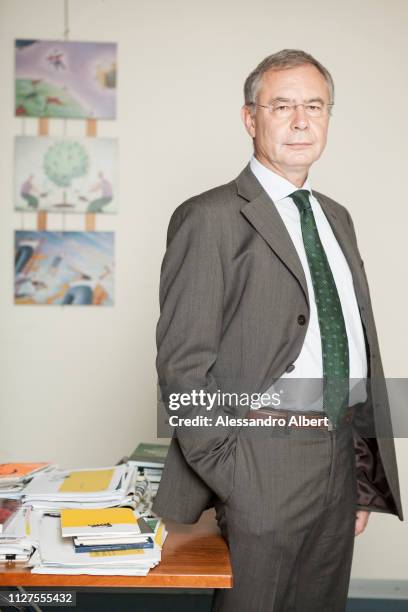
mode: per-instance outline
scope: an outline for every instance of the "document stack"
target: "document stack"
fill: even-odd
[[[157,491],[162,474],[169,446],[165,445],[145,443],[140,443],[133,452],[129,458],[128,462],[135,465],[141,474],[143,474],[149,482],[152,497],[154,497]]]
[[[43,516],[40,527],[40,547],[31,558],[32,573],[45,574],[75,574],[144,576],[160,562],[162,547],[167,534],[164,523],[159,519],[143,518],[129,508],[62,509],[61,518],[50,516]]]
[[[148,516],[151,514],[152,504],[153,500],[149,482],[144,475],[138,474],[136,480],[132,502],[126,504],[126,506],[132,507],[133,509],[137,511],[140,516]]]
[[[26,485],[33,477],[35,475],[45,470],[48,470],[54,468],[48,463],[43,462],[39,463],[8,463],[0,464],[0,498],[11,498],[18,499],[22,497]]]
[[[23,499],[24,503],[32,506],[36,509],[46,512],[58,511],[62,508],[77,508],[110,507],[130,504],[134,503],[137,475],[137,471],[133,465],[123,464],[114,467],[87,469],[67,470],[58,469],[40,473],[25,487]]]
[[[20,504],[18,509],[11,519],[4,528],[0,536],[0,562],[12,561],[19,564],[26,564],[31,556],[35,548],[39,547],[39,523],[42,515],[33,511],[30,507],[22,508]]]

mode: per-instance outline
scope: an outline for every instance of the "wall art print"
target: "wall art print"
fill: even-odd
[[[115,43],[24,39],[16,39],[15,44],[15,116],[62,118],[114,119],[116,115],[117,46]]]
[[[114,232],[87,232],[15,231],[15,279],[14,304],[49,305],[71,305],[108,306],[114,304]]]
[[[117,213],[117,140],[110,138],[97,138],[67,139],[30,136],[17,136],[15,140],[15,210],[37,212],[41,210],[49,212],[92,213]]]

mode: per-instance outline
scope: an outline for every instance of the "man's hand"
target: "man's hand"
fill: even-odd
[[[365,529],[369,519],[370,511],[362,510],[358,510],[356,513],[355,534],[356,537],[361,534]]]

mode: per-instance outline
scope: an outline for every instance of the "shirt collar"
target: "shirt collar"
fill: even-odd
[[[250,161],[250,166],[251,170],[271,199],[276,202],[288,196],[299,188],[283,177],[265,166],[253,155]],[[311,194],[311,187],[309,177],[307,177],[301,189],[307,189]]]

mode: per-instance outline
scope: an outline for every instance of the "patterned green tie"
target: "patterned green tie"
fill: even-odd
[[[299,210],[303,240],[310,270],[313,286],[320,330],[323,362],[323,409],[334,425],[338,425],[348,407],[349,393],[349,354],[347,334],[340,301],[336,286],[328,260],[319,236],[314,216],[309,199],[309,191],[302,189],[294,192],[290,195]]]

